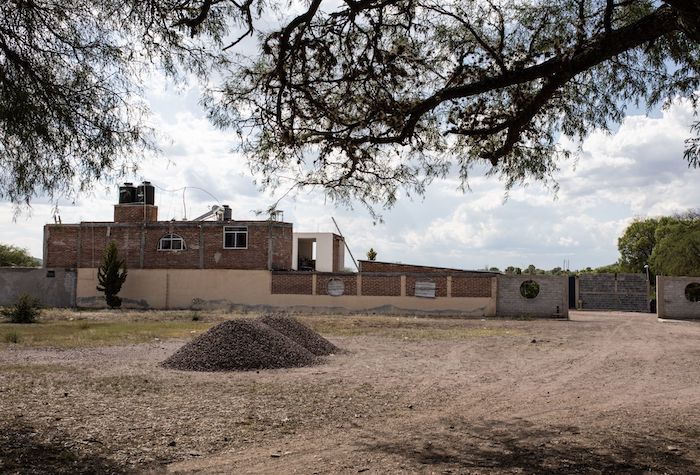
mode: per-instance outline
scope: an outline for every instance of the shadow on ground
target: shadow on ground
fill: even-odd
[[[700,473],[700,465],[696,460],[695,453],[684,453],[688,449],[674,445],[673,440],[657,435],[604,434],[593,439],[581,435],[578,428],[569,426],[536,427],[527,421],[510,422],[494,421],[485,421],[475,425],[472,421],[446,421],[444,427],[436,430],[415,431],[404,439],[396,439],[396,435],[384,434],[384,441],[365,444],[364,449],[373,452],[379,452],[404,458],[409,464],[429,466],[444,473],[519,473],[544,474],[597,473],[601,474]],[[380,440],[383,435],[377,434],[376,440]]]
[[[0,427],[0,473],[27,474],[120,474],[126,471],[112,461],[100,456],[80,453],[71,446],[77,445],[63,434],[57,431],[53,432],[48,440],[33,428],[23,424],[5,425]]]

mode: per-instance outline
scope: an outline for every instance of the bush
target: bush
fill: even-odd
[[[40,314],[39,301],[28,294],[22,294],[11,307],[2,310],[2,314],[7,318],[9,318],[12,323],[34,323]]]

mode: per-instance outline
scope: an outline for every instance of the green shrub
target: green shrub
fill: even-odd
[[[2,310],[2,314],[13,323],[34,323],[40,314],[39,301],[33,297],[27,294],[22,294],[11,307]]]

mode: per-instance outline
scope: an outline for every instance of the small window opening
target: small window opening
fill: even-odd
[[[158,250],[171,251],[179,251],[185,249],[185,244],[184,239],[180,236],[176,234],[167,234],[160,239],[159,243]]]
[[[247,248],[247,241],[248,231],[247,227],[225,226],[224,229],[224,249],[243,249]]]

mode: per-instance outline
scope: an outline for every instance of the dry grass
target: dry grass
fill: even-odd
[[[214,323],[203,321],[118,321],[107,322],[80,320],[72,321],[46,321],[35,324],[0,324],[0,345],[13,345],[18,346],[72,348],[123,345],[142,343],[158,339],[189,338],[206,330]]]
[[[206,330],[216,323],[227,319],[258,316],[255,314],[228,313],[221,311],[129,311],[115,310],[79,311],[63,309],[51,309],[43,312],[40,323],[25,325],[0,323],[0,348],[10,346],[71,348],[127,345],[167,339],[188,339]],[[343,316],[339,315],[298,315],[297,319],[323,335],[348,337],[361,335],[393,338],[410,341],[464,339],[481,337],[518,336],[522,332],[504,326],[480,325],[478,321],[368,315]]]

